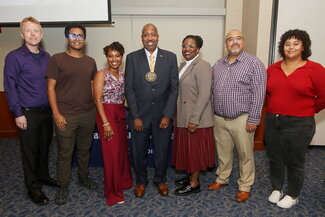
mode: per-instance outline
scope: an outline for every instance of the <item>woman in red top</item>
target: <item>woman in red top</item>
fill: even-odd
[[[282,208],[289,208],[298,203],[298,197],[302,188],[304,175],[305,154],[315,132],[315,125],[314,114],[325,108],[325,70],[323,66],[307,59],[311,54],[310,46],[311,42],[308,33],[302,30],[295,29],[287,31],[282,35],[278,46],[278,50],[283,60],[276,63],[270,66],[267,71],[268,75],[267,86],[267,110],[265,126],[265,137],[266,149],[270,162],[270,173],[273,191],[268,199],[271,203],[275,203]],[[286,196],[282,198],[283,194],[283,187],[285,176],[285,167],[287,171],[288,185],[288,191]]]
[[[124,100],[124,73],[120,71],[120,65],[121,65],[124,52],[124,47],[118,42],[114,42],[103,49],[103,51],[107,58],[108,67],[98,71],[94,79],[93,90],[94,88],[94,99],[96,104],[97,110],[96,122],[98,131],[100,136],[104,168],[104,193],[107,205],[112,205],[126,202],[122,191],[132,187],[132,182],[131,171],[128,156],[128,150],[126,124],[126,117],[123,104]]]

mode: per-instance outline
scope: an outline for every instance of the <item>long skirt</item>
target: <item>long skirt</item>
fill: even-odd
[[[106,202],[109,206],[125,200],[123,194],[123,190],[128,189],[132,187],[132,179],[130,165],[128,155],[128,145],[127,138],[126,121],[126,117],[124,108],[122,104],[103,104],[106,116],[113,130],[114,134],[111,139],[104,139],[103,124],[100,117],[98,113],[97,114],[96,119],[98,131],[101,139],[101,143],[102,155],[104,167],[104,194],[106,198]]]
[[[174,130],[173,151],[172,158],[172,164],[175,166],[176,170],[182,170],[191,173],[199,170],[204,171],[215,166],[215,144],[214,140],[213,127],[205,128],[198,128],[194,133],[190,133],[187,128],[183,128],[175,127]]]

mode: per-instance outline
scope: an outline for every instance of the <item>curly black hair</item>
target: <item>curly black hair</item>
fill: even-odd
[[[196,45],[199,49],[203,46],[203,40],[200,36],[196,35],[188,35],[183,39],[182,43],[184,43],[185,40],[191,38],[189,39],[193,39],[195,41]]]
[[[86,39],[86,28],[80,23],[72,23],[68,24],[65,28],[64,33],[66,38],[70,37],[69,36],[69,33],[70,29],[74,28],[78,28],[82,30],[84,35],[85,35],[85,38],[83,39]]]
[[[310,57],[312,53],[310,48],[311,46],[311,41],[309,35],[306,31],[297,29],[293,29],[295,30],[289,30],[282,35],[280,39],[280,41],[278,45],[278,51],[281,57],[284,59],[286,58],[284,52],[284,45],[286,41],[287,40],[293,38],[297,39],[302,41],[304,50],[302,52],[302,59],[305,60],[309,57]]]
[[[115,50],[119,52],[122,57],[125,51],[123,45],[118,42],[115,42],[111,43],[112,44],[106,46],[103,48],[103,52],[107,58],[108,52],[110,50]]]

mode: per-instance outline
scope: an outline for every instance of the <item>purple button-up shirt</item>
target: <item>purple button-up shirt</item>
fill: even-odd
[[[28,49],[24,43],[21,47],[12,51],[8,53],[5,60],[4,73],[4,89],[5,89],[10,111],[14,114],[15,117],[19,117],[23,115],[22,108],[30,107],[33,108],[45,107],[49,107],[49,103],[48,101],[45,74],[50,56],[47,52],[40,48],[40,52],[41,58],[38,60],[33,57],[33,53]]]
[[[261,113],[264,101],[266,84],[266,71],[262,62],[256,57],[243,51],[232,64],[228,64],[228,60],[229,56],[227,56],[218,60],[213,67],[213,85],[212,90],[214,111],[216,115],[232,119],[236,118],[244,113],[250,114],[247,122],[258,125],[261,117]]]

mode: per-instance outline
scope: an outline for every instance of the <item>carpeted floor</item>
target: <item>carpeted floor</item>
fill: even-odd
[[[201,193],[184,197],[177,197],[171,192],[176,188],[172,182],[181,176],[172,169],[168,169],[168,185],[171,191],[169,197],[163,197],[158,194],[155,187],[150,183],[143,198],[134,198],[133,189],[125,191],[126,203],[115,205],[111,207],[106,206],[103,191],[103,175],[101,167],[91,167],[90,172],[91,176],[100,183],[100,187],[94,191],[90,191],[77,185],[76,168],[73,169],[72,178],[69,188],[69,200],[67,204],[60,206],[56,205],[53,201],[56,189],[46,186],[42,188],[50,199],[50,203],[45,206],[39,206],[34,204],[28,199],[24,185],[19,144],[18,139],[0,139],[0,217],[28,216],[32,217],[39,216],[69,216],[73,217],[94,216],[188,216],[261,216],[265,217],[272,216],[299,216],[303,217],[307,216],[320,217],[325,215],[325,147],[310,147],[307,156],[305,183],[297,205],[287,210],[279,208],[275,205],[268,202],[267,198],[271,191],[268,172],[268,163],[265,151],[255,151],[256,175],[255,183],[251,192],[251,197],[247,202],[237,203],[235,199],[237,191],[236,179],[238,179],[238,159],[234,159],[234,168],[229,185],[216,192],[206,190],[207,185],[215,179],[214,170],[201,175]],[[51,173],[55,178],[56,146],[55,139],[50,149],[50,169]],[[151,178],[154,172],[153,168],[149,168],[149,175]]]

